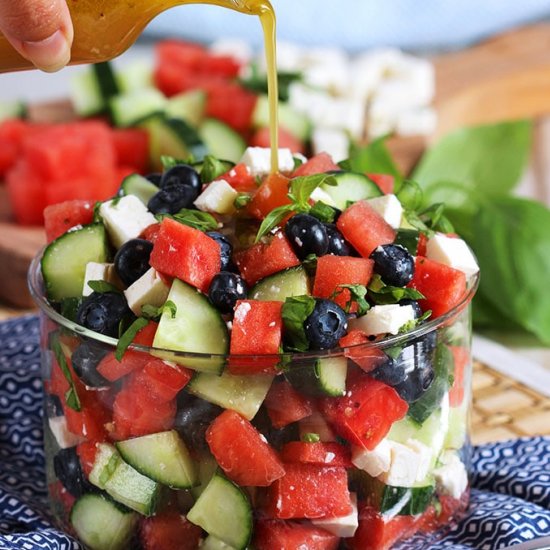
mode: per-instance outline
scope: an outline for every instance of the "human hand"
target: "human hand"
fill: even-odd
[[[29,60],[38,68],[48,72],[54,72],[65,66],[70,61],[70,51],[73,39],[73,28],[66,0],[0,0],[0,31],[18,52],[24,57]]]

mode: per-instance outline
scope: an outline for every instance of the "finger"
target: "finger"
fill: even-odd
[[[29,60],[37,67],[45,71],[51,72],[61,69],[70,61],[70,51],[73,39],[73,28],[68,8],[65,0],[0,0],[0,30],[16,50],[24,57]]]

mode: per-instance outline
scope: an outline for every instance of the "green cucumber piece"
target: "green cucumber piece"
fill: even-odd
[[[274,377],[270,375],[235,375],[225,372],[220,376],[204,373],[195,375],[186,387],[187,391],[205,400],[218,405],[224,408],[234,410],[250,421],[256,415],[268,392]]]
[[[309,282],[307,274],[303,266],[297,266],[280,271],[261,280],[250,290],[250,299],[266,301],[280,301],[284,302],[287,298],[295,296],[310,295]]]
[[[322,190],[326,192],[333,200],[337,208],[342,210],[346,209],[349,204],[361,200],[382,196],[383,194],[379,187],[365,175],[359,173],[343,171],[334,171],[329,173],[333,175],[337,183],[335,186],[325,185],[321,185]]]
[[[227,544],[221,540],[217,538],[210,534],[202,543],[200,547],[203,550],[234,550],[234,547]]]
[[[177,118],[182,119],[189,124],[195,127],[199,126],[204,116],[206,105],[206,93],[202,90],[194,90],[171,97],[167,102],[165,110],[166,115],[170,118]]]
[[[219,539],[235,549],[246,549],[251,539],[253,523],[252,507],[245,492],[217,471],[207,486],[187,515],[188,520],[204,529],[207,533]]]
[[[468,433],[469,415],[469,399],[465,399],[459,407],[451,407],[449,411],[449,424],[444,443],[444,448],[449,449],[454,449],[458,450],[462,448],[466,442]]]
[[[160,189],[144,177],[138,174],[133,174],[126,177],[122,182],[119,195],[120,194],[124,196],[129,195],[133,195],[140,199],[140,201],[147,206],[149,201]]]
[[[154,88],[133,90],[129,92],[112,98],[109,103],[112,119],[115,125],[119,127],[128,127],[134,125],[145,118],[155,113],[159,113],[164,111],[166,104],[166,99],[162,93]]]
[[[71,81],[71,97],[73,105],[77,114],[81,116],[85,117],[105,112],[111,99],[120,93],[120,87],[116,76],[110,63],[105,62],[92,65],[88,68],[74,76]]]
[[[199,129],[199,133],[202,140],[205,144],[209,154],[215,157],[225,159],[236,163],[239,162],[246,148],[246,144],[242,137],[233,129],[224,123],[216,119],[209,118],[204,120]]]
[[[186,489],[195,485],[198,480],[197,469],[185,444],[174,430],[134,438],[116,443],[116,448],[124,460],[140,473],[162,484],[175,489]]]
[[[279,101],[278,108],[278,119],[280,126],[289,132],[299,140],[305,142],[310,138],[312,128],[312,124],[307,116],[291,107],[289,104]],[[252,123],[257,128],[270,127],[270,121],[269,101],[267,95],[260,95],[258,99],[252,117]]]
[[[217,179],[222,175],[230,171],[235,165],[235,163],[231,161],[218,159],[208,154],[203,161],[193,163],[192,165],[196,171],[200,173],[201,181],[203,183],[209,183]]]
[[[144,476],[123,460],[113,445],[100,442],[93,467],[89,477],[90,482],[103,490],[116,501],[143,515],[149,516],[154,514],[160,494],[160,485],[148,477]]]
[[[173,283],[167,299],[175,304],[176,308],[175,314],[172,318],[172,311],[163,311],[153,344],[155,348],[185,352],[212,354],[223,356],[229,351],[229,337],[227,327],[220,313],[210,302],[207,297],[191,286],[177,279]],[[224,357],[214,357],[194,358],[180,357],[176,354],[164,351],[154,350],[152,354],[183,365],[194,370],[218,374],[223,370],[225,361]]]
[[[416,256],[418,251],[418,247],[420,238],[420,232],[416,230],[412,229],[401,228],[397,230],[397,234],[394,243],[402,246],[408,250],[411,255]]]
[[[314,396],[343,396],[346,390],[347,358],[340,356],[317,359],[314,363],[306,364],[295,364],[290,366],[289,370],[285,372],[285,376],[292,386],[304,393]]]
[[[26,108],[25,104],[21,101],[0,101],[0,122],[8,119],[19,118],[24,118],[26,115]]]
[[[198,479],[199,481],[197,485],[191,488],[191,493],[196,501],[207,486],[211,479],[218,469],[218,465],[215,459],[210,455],[202,455],[198,460]]]
[[[91,224],[80,229],[71,231],[64,234],[47,246],[44,252],[41,263],[41,267],[45,288],[48,298],[53,301],[60,301],[66,298],[80,297],[82,293],[86,267],[89,262],[105,263],[108,258],[108,247],[105,229],[102,224]]]
[[[141,89],[150,89],[154,87],[152,69],[151,64],[143,61],[144,60],[137,60],[126,65],[117,71],[117,79],[121,93],[129,93]]]
[[[70,516],[71,523],[79,539],[91,550],[123,550],[129,547],[130,540],[134,532],[138,518],[137,514],[123,508],[100,494],[89,493],[82,496],[73,505]]]

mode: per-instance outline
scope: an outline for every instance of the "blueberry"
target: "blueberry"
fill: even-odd
[[[372,253],[370,257],[375,262],[374,271],[381,276],[383,282],[388,285],[401,287],[410,282],[414,274],[414,258],[405,248],[400,245],[390,244],[378,246]]]
[[[208,294],[211,301],[218,310],[223,313],[231,313],[237,301],[246,298],[247,291],[247,287],[241,276],[234,273],[222,271],[214,276],[210,285]]]
[[[123,294],[115,292],[100,293],[94,292],[84,299],[77,312],[77,323],[91,330],[111,337],[118,338],[119,334],[119,326],[122,321],[132,316],[125,298]]]
[[[178,164],[163,173],[160,183],[160,189],[174,185],[182,185],[193,189],[196,198],[200,193],[202,188],[202,184],[199,173],[190,165],[182,164]]]
[[[62,403],[60,399],[57,395],[51,394],[46,394],[45,404],[46,414],[47,418],[54,417],[63,416],[64,414]]]
[[[328,248],[327,253],[332,254],[338,256],[352,256],[355,252],[349,243],[345,240],[343,236],[334,224],[324,224],[328,239]]]
[[[175,418],[174,429],[180,434],[187,446],[196,451],[209,450],[205,438],[206,431],[213,420],[223,412],[223,409],[218,406],[184,392],[181,392],[178,397],[178,410]]]
[[[110,385],[108,381],[97,371],[97,367],[100,362],[107,354],[106,350],[91,342],[85,341],[76,348],[72,354],[71,359],[72,366],[76,374],[84,383],[87,387],[106,387]]]
[[[122,245],[115,255],[114,262],[115,269],[119,277],[126,286],[130,286],[150,269],[149,260],[153,247],[153,243],[144,239],[131,239]]]
[[[85,478],[82,470],[79,458],[76,452],[76,447],[69,447],[71,448],[62,449],[54,456],[53,463],[55,475],[68,492],[75,497],[78,498],[91,487]]]
[[[390,357],[388,357],[386,361],[370,372],[371,377],[393,387],[403,382],[408,377],[403,363],[395,360]]]
[[[403,382],[395,386],[395,389],[402,399],[403,399],[408,403],[413,403],[422,397],[422,396],[432,384],[434,377],[434,372],[433,367],[430,366],[423,369],[416,369],[410,373]]]
[[[233,247],[227,236],[215,231],[210,231],[205,234],[213,239],[218,243],[220,247],[221,257],[221,271],[232,271],[234,266],[232,260]]]
[[[411,299],[404,299],[399,302],[400,307],[401,306],[405,306],[409,305],[413,307],[414,315],[415,319],[416,319],[420,318],[423,314],[422,308],[420,306],[418,302],[418,301]]]
[[[285,233],[296,255],[303,261],[308,255],[313,254],[317,256],[323,256],[328,252],[329,240],[325,226],[316,218],[307,214],[297,214],[290,218],[285,227]]]
[[[343,309],[334,302],[327,299],[316,299],[316,303],[313,312],[306,319],[304,323],[304,330],[309,343],[312,350],[317,350],[330,349],[336,346],[340,338],[346,333],[348,324],[346,314]]]
[[[175,214],[185,208],[191,207],[198,195],[192,187],[176,182],[165,184],[149,201],[147,206],[150,211],[155,214]]]
[[[160,186],[162,175],[161,173],[155,172],[156,173],[151,173],[146,175],[145,177],[149,182],[154,184],[155,186],[160,187]]]

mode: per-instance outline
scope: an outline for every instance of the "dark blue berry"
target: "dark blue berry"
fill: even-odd
[[[413,403],[422,397],[432,384],[434,377],[434,372],[433,367],[429,366],[429,367],[412,371],[402,383],[395,386],[395,389],[402,399],[403,399],[409,403]]]
[[[77,320],[78,324],[91,330],[111,337],[118,338],[119,334],[119,326],[122,321],[131,318],[132,314],[128,307],[127,301],[122,293],[112,292],[100,293],[94,292],[84,299],[77,312]]]
[[[161,189],[174,184],[184,185],[193,189],[197,196],[200,194],[202,187],[201,179],[199,174],[192,166],[184,164],[179,164],[174,166],[162,174],[160,185]]]
[[[179,183],[175,182],[173,183],[165,184],[149,201],[147,206],[150,211],[155,214],[175,214],[183,209],[191,207],[198,195],[192,187]]]
[[[178,397],[178,409],[174,423],[174,428],[184,440],[188,447],[197,450],[208,450],[208,446],[205,437],[206,431],[213,420],[223,412],[223,409],[218,406],[184,392],[181,392]]]
[[[155,186],[160,187],[161,180],[162,176],[162,173],[156,172],[148,174],[145,177],[149,182],[154,184]]]
[[[238,274],[222,271],[214,276],[210,285],[208,294],[211,301],[218,310],[223,313],[231,313],[237,301],[246,298],[247,290],[246,284]]]
[[[72,495],[77,498],[79,497],[91,487],[85,478],[82,470],[79,458],[76,452],[76,447],[69,447],[71,448],[62,449],[55,455],[53,461],[54,471],[56,476],[66,490]]]
[[[126,286],[130,286],[150,269],[149,261],[153,245],[150,241],[143,239],[131,239],[122,245],[115,255],[114,262],[115,269],[120,279]]]
[[[316,303],[313,312],[306,319],[304,323],[304,330],[311,350],[317,350],[330,349],[336,346],[340,338],[344,336],[347,330],[348,323],[346,314],[343,309],[334,302],[327,299],[316,299]]]
[[[53,417],[63,416],[64,414],[62,403],[60,399],[57,395],[51,394],[46,394],[45,405],[46,415],[48,418]]]
[[[87,387],[106,387],[110,385],[108,381],[97,371],[97,367],[100,362],[107,354],[106,350],[91,342],[83,341],[74,351],[71,357],[72,366],[76,374],[84,383]]]
[[[423,314],[422,308],[420,306],[418,302],[418,301],[411,299],[404,299],[399,302],[400,307],[401,306],[405,306],[409,305],[413,307],[414,315],[415,319],[416,319],[420,318]]]
[[[234,266],[232,260],[233,247],[230,241],[227,236],[215,231],[210,231],[205,234],[213,239],[218,243],[220,247],[221,257],[221,267],[220,271],[232,271]]]
[[[343,236],[334,224],[324,224],[328,239],[328,249],[326,253],[331,254],[338,256],[349,256],[354,255],[355,252],[349,243],[345,240]]]
[[[313,254],[317,256],[322,256],[327,254],[329,243],[327,232],[324,224],[314,217],[307,214],[297,214],[290,218],[285,227],[285,233],[296,255],[303,261],[308,255]]]
[[[401,287],[410,282],[414,274],[414,258],[405,248],[400,245],[390,244],[378,246],[372,253],[370,257],[375,262],[374,271],[381,276],[383,282],[387,285]]]
[[[401,383],[408,377],[405,369],[405,365],[389,357],[385,361],[370,372],[371,377],[376,379],[392,387]]]

